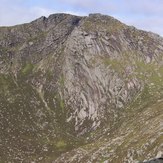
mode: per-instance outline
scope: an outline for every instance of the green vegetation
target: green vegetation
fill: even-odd
[[[45,38],[46,34],[46,32],[39,32],[38,34],[28,39],[27,42],[34,42],[34,43],[40,40],[41,39]]]
[[[117,72],[120,76],[123,72],[124,74],[125,68],[126,65],[121,61],[120,61],[117,59],[104,58],[102,59],[104,64],[104,65],[109,67],[109,65],[111,69],[114,70],[116,71],[114,72]]]
[[[23,71],[21,71],[23,75],[29,75],[32,71],[34,67],[32,63],[29,63],[25,64],[25,65],[22,70]]]
[[[124,28],[124,25],[120,22],[111,18],[108,18],[111,20],[105,19],[107,20],[101,21],[101,19],[95,18],[90,18],[84,22],[83,27],[84,25],[84,30],[88,32],[91,31],[99,31],[100,28],[102,30],[103,29],[108,32],[111,32],[112,34],[120,31]],[[109,20],[110,21],[112,22],[110,24]]]
[[[52,162],[63,153],[68,151],[70,157],[76,154],[75,150],[71,151],[72,149],[80,147],[81,151],[82,162],[90,158],[97,160],[91,162],[101,162],[111,158],[117,159],[112,162],[122,162],[123,157],[128,156],[127,149],[141,149],[138,155],[134,150],[132,154],[141,159],[145,156],[140,152],[154,149],[154,146],[161,144],[162,139],[158,138],[151,146],[146,148],[143,146],[153,139],[154,135],[158,133],[162,111],[163,102],[161,101],[163,97],[163,69],[162,62],[157,63],[156,60],[163,60],[157,56],[162,47],[162,44],[151,47],[136,47],[140,44],[145,45],[151,41],[148,35],[139,36],[140,32],[129,28],[118,21],[109,17],[92,17],[83,18],[79,28],[74,27],[74,23],[75,17],[67,16],[61,21],[58,16],[55,16],[56,24],[46,27],[39,22],[11,28],[5,30],[1,29],[0,36],[3,46],[10,46],[0,48],[0,53],[2,61],[0,79],[0,129],[1,133],[0,154],[0,162],[23,162]],[[66,75],[64,77],[65,68],[71,69],[69,73],[74,72],[74,79],[78,78],[77,83],[70,79],[75,88],[68,88]],[[89,34],[96,36],[91,38],[93,42],[99,45],[93,46],[88,49],[85,45],[90,42],[79,36],[82,34],[86,36]],[[145,60],[148,53],[154,53],[155,61],[151,61],[148,57],[148,64]],[[81,62],[79,68],[68,63],[69,61],[74,63]],[[95,125],[100,123],[101,126],[97,129]],[[76,32],[69,37],[74,28]],[[122,52],[124,48],[130,50],[127,52]],[[148,51],[143,55],[143,49]],[[155,55],[154,50],[158,50]],[[99,52],[104,53],[99,56]],[[79,98],[74,96],[79,94]],[[82,112],[81,108],[86,110]],[[73,45],[73,41],[77,42]],[[95,55],[91,55],[94,51]],[[67,68],[63,63],[66,63]],[[78,54],[82,52],[83,55]]]
[[[64,150],[62,149],[66,148],[67,144],[64,140],[60,140],[56,143],[56,147],[60,150]]]
[[[8,83],[7,76],[3,75],[0,75],[0,79],[1,91],[3,88],[4,91],[8,89],[9,84]]]
[[[62,88],[63,86],[64,88],[65,79],[66,78],[62,75],[61,74],[59,81],[59,82]]]
[[[150,92],[158,90],[160,90],[160,88],[163,88],[163,66],[159,66],[156,62],[145,63],[144,61],[140,60],[138,60],[138,58],[137,54],[131,54],[133,56],[128,57],[129,54],[125,53],[127,54],[124,54],[125,57],[120,60],[116,59],[108,58],[110,57],[105,58],[101,58],[101,60],[105,66],[109,67],[110,68],[116,72],[123,78],[125,77],[128,80],[135,78],[147,85],[149,86]],[[127,74],[126,69],[129,68],[133,70],[131,72]],[[135,59],[131,60],[131,58],[132,57]],[[129,58],[127,60],[126,57]],[[137,56],[137,58],[134,57]]]

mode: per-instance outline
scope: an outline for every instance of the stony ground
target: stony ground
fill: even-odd
[[[153,159],[157,157],[162,157],[163,143],[163,135],[162,137],[163,126],[163,38],[153,33],[147,32],[128,26],[109,16],[98,14],[91,14],[87,17],[81,17],[64,14],[55,14],[48,17],[42,17],[30,23],[11,27],[0,27],[0,162],[47,162],[60,163],[76,162],[87,163],[97,162],[112,163],[131,163]]]

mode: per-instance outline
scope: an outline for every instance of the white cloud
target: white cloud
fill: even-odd
[[[154,33],[161,34],[159,35],[163,36],[163,27],[162,29],[163,25],[163,21],[161,17],[160,19],[158,18],[150,18],[148,19],[149,18],[142,20],[136,22],[136,21],[132,23],[132,24],[141,29],[154,32]]]
[[[35,8],[31,8],[27,10],[22,8],[20,9],[21,8],[16,8],[12,9],[12,12],[8,12],[8,14],[5,10],[6,14],[3,14],[1,9],[0,14],[1,15],[3,16],[0,16],[0,22],[1,26],[5,25],[5,26],[9,25],[8,26],[12,25],[19,24],[31,21],[39,17],[45,15],[43,16],[47,16],[52,13],[54,13],[50,10],[38,7],[33,7]]]
[[[90,11],[99,12],[116,13],[122,13],[139,14],[155,14],[153,15],[159,14],[163,14],[163,4],[162,0],[138,0],[134,1],[130,0],[55,0],[56,2],[64,4],[70,6],[75,9],[75,8],[77,9]],[[54,0],[51,0],[51,2],[54,2]]]
[[[31,14],[32,15],[36,16],[34,17],[44,16],[48,16],[53,13],[55,12],[53,11],[52,10],[40,7],[34,7],[29,9],[31,10],[29,11]]]
[[[41,16],[47,16],[53,13],[69,13],[75,15],[87,15],[90,13],[101,12],[99,13],[107,14],[112,16],[116,15],[117,18],[126,23],[130,25],[133,25],[139,28],[146,30],[152,31],[163,35],[163,18],[162,20],[163,14],[163,4],[162,0],[139,0],[135,1],[127,0],[74,0],[40,0],[40,3],[36,3],[36,1],[31,0],[27,1],[23,0],[0,0],[0,25],[13,25],[22,23],[29,22]],[[24,5],[29,2],[34,3],[36,5]],[[41,5],[42,2],[42,7]]]
[[[162,37],[163,35],[163,20],[162,18],[158,16],[157,18],[157,16],[155,17],[156,16],[150,17],[135,17],[133,18],[132,16],[127,18],[123,16],[115,16],[115,17],[128,25],[134,26],[140,29],[153,32],[161,35]]]
[[[71,14],[72,15],[83,16],[87,16],[88,14],[83,12],[79,12],[69,11],[64,11],[64,13]]]
[[[86,13],[82,12],[79,11],[79,12],[68,10],[58,10],[56,11],[51,9],[38,6],[26,7],[23,5],[23,1],[25,0],[15,0],[14,2],[10,0],[0,0],[1,1],[0,10],[0,26],[10,26],[18,24],[20,24],[24,23],[29,22],[38,18],[42,16],[46,16],[47,17],[51,14],[58,13],[62,13],[62,12],[71,14],[75,15],[79,15],[83,16],[87,15]]]
[[[163,4],[162,0],[154,0],[156,1],[150,0],[138,0],[136,1],[126,0],[126,3],[124,3],[121,5],[120,5],[119,9],[124,12],[128,12],[132,14],[139,14],[148,16],[161,15],[163,14]]]
[[[19,24],[32,21],[33,20],[41,16],[47,16],[52,13],[54,13],[55,12],[51,10],[46,8],[38,7],[30,7],[28,8],[20,5],[19,3],[23,1],[24,0],[18,0],[14,1],[14,3],[9,0],[2,0],[3,2],[1,6],[0,7],[0,25],[3,26],[7,26]]]

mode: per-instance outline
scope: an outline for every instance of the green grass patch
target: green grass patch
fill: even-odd
[[[63,149],[66,148],[67,144],[64,140],[60,140],[56,143],[56,147],[59,149]]]
[[[22,72],[23,75],[27,75],[31,73],[34,67],[32,63],[27,63],[23,68],[21,72]]]

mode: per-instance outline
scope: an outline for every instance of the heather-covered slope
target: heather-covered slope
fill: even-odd
[[[163,39],[157,35],[139,30],[133,27],[128,26],[111,17],[98,14],[92,14],[87,17],[81,17],[64,14],[54,14],[47,18],[43,17],[27,24],[11,27],[1,27],[0,30],[0,139],[0,160],[3,162],[29,162],[33,161],[38,162],[102,162],[106,161],[119,163],[141,161],[161,155],[162,132],[163,106],[162,100],[163,96]]]

